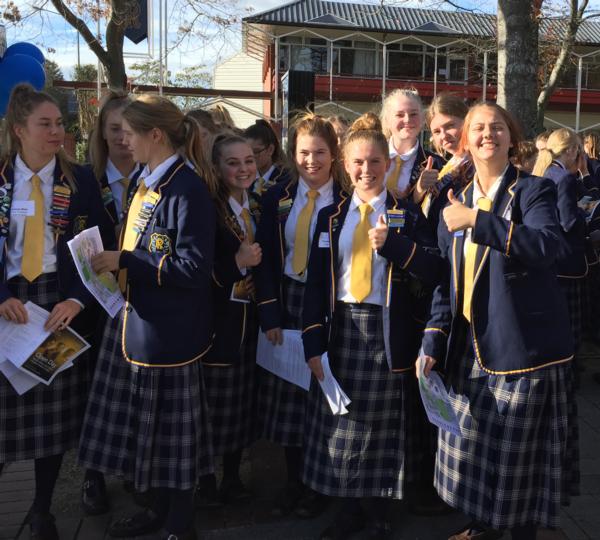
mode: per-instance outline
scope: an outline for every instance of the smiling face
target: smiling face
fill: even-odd
[[[398,95],[390,105],[387,118],[387,122],[393,138],[395,148],[400,147],[403,142],[412,142],[412,146],[416,145],[416,140],[420,132],[424,119],[422,110],[418,102],[410,96]]]
[[[131,159],[131,151],[128,145],[124,141],[124,136],[122,122],[122,116],[123,108],[119,108],[108,111],[105,117],[102,133],[104,139],[107,145],[109,158],[114,161],[121,161]]]
[[[508,161],[509,151],[512,146],[510,131],[506,121],[499,111],[492,107],[482,106],[473,111],[467,129],[467,149],[471,154],[476,166],[478,163],[499,164],[504,163]]]
[[[252,149],[249,144],[241,142],[236,142],[222,147],[218,165],[219,176],[228,188],[230,193],[234,195],[238,195],[251,186],[256,177],[256,163]]]
[[[301,133],[297,135],[294,159],[299,174],[308,184],[313,189],[317,189],[324,185],[330,179],[333,158],[331,150],[326,141],[322,137],[310,135],[305,133]]]
[[[389,165],[389,161],[380,147],[376,142],[364,139],[358,139],[346,145],[344,163],[345,169],[349,176],[356,193],[363,202],[367,202],[378,195],[383,191],[386,171]]]
[[[65,129],[63,123],[62,115],[58,107],[50,101],[46,101],[35,107],[24,123],[15,125],[14,131],[20,142],[22,151],[25,156],[31,156],[43,162],[48,162],[60,149],[64,143],[65,133]]]
[[[438,113],[431,119],[430,128],[434,145],[438,148],[453,155],[458,151],[459,143],[464,120],[459,117]]]

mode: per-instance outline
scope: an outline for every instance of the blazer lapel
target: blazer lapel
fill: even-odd
[[[298,182],[290,181],[286,186],[283,194],[278,202],[277,215],[277,219],[279,230],[280,251],[282,270],[285,263],[285,227],[295,199],[297,194],[298,186]]]
[[[338,201],[335,209],[329,218],[329,237],[330,259],[330,272],[331,284],[330,288],[331,294],[331,311],[333,312],[337,295],[336,290],[339,247],[339,239],[342,227],[350,205],[351,198],[347,197],[345,193],[340,192]]]

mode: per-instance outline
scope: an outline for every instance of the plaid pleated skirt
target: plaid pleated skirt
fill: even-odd
[[[447,382],[449,395],[462,430],[461,438],[440,429],[434,483],[440,496],[451,506],[496,529],[502,529],[531,524],[547,527],[558,527],[560,511],[563,465],[566,454],[568,423],[568,397],[567,393],[569,364],[561,364],[521,375],[495,376],[484,373],[474,358],[470,335],[468,335],[464,354]]]
[[[303,476],[304,483],[314,490],[327,495],[341,497],[382,497],[400,499],[403,494],[407,421],[406,416],[408,375],[391,373],[387,363],[383,335],[383,315],[381,306],[338,303],[336,307],[332,340],[329,350],[329,360],[333,375],[351,400],[346,415],[333,415],[319,385],[313,377],[309,393],[306,420],[306,437]]]
[[[255,439],[256,403],[256,382],[257,376],[256,353],[258,330],[257,318],[254,313],[247,317],[247,324],[245,338],[238,363],[227,366],[219,366],[203,365],[203,372],[212,431],[214,455],[220,455],[248,447]]]
[[[261,368],[259,372],[259,404],[258,411],[261,427],[262,436],[266,439],[277,444],[290,447],[303,447],[304,433],[304,422],[307,392],[298,386],[288,382]],[[283,329],[302,330],[302,309],[305,284],[284,276],[283,281]]]
[[[576,354],[581,343],[583,309],[584,305],[583,301],[584,279],[573,279],[559,278],[559,283],[567,302],[575,353]]]
[[[195,486],[197,478],[213,472],[213,460],[212,443],[201,364],[197,362],[174,368],[147,368],[128,363],[123,357],[121,345],[122,314],[108,321],[104,332],[80,439],[79,462],[83,466],[109,474],[121,476],[134,483],[136,489],[143,491],[153,488],[191,489]]]
[[[57,375],[50,386],[40,383],[19,397],[3,374],[0,374],[0,463],[39,458],[57,455],[77,446],[81,425],[89,388],[90,377],[89,354],[83,353],[74,362],[73,367]],[[50,311],[59,300],[58,285],[56,273],[43,274],[31,283],[21,277],[13,278],[6,284],[12,294],[23,302],[30,301]]]

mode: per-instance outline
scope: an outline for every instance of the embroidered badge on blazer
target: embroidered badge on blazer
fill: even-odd
[[[6,183],[0,189],[0,237],[7,237],[9,233],[9,228],[8,230],[9,222],[9,215],[11,203],[11,198],[12,186],[10,183]]]
[[[88,219],[88,215],[83,215],[81,216],[76,216],[73,221],[73,234],[76,235],[78,234],[87,228]]]
[[[107,186],[102,189],[102,197],[103,203],[106,207],[114,201],[114,197],[112,191],[110,187]]]
[[[405,209],[388,209],[387,212],[387,222],[389,228],[403,228],[405,224],[406,218],[406,213]]]
[[[287,199],[280,200],[278,206],[278,216],[280,221],[285,220],[289,214],[293,205],[292,199],[286,198]]]
[[[172,253],[172,248],[171,239],[168,235],[164,234],[156,233],[152,233],[150,237],[150,243],[149,241],[148,251],[152,253],[159,253],[169,255]]]

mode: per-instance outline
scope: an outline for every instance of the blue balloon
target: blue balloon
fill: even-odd
[[[30,43],[26,42],[19,42],[11,45],[6,49],[5,53],[3,58],[5,59],[14,55],[22,55],[29,56],[33,58],[38,62],[43,65],[45,61],[44,55],[40,49],[36,46]]]
[[[4,56],[0,62],[0,117],[4,116],[10,95],[14,87],[19,83],[28,83],[38,90],[40,90],[44,87],[45,79],[45,72],[43,66],[36,60],[33,57],[21,54],[15,54],[8,57]]]

